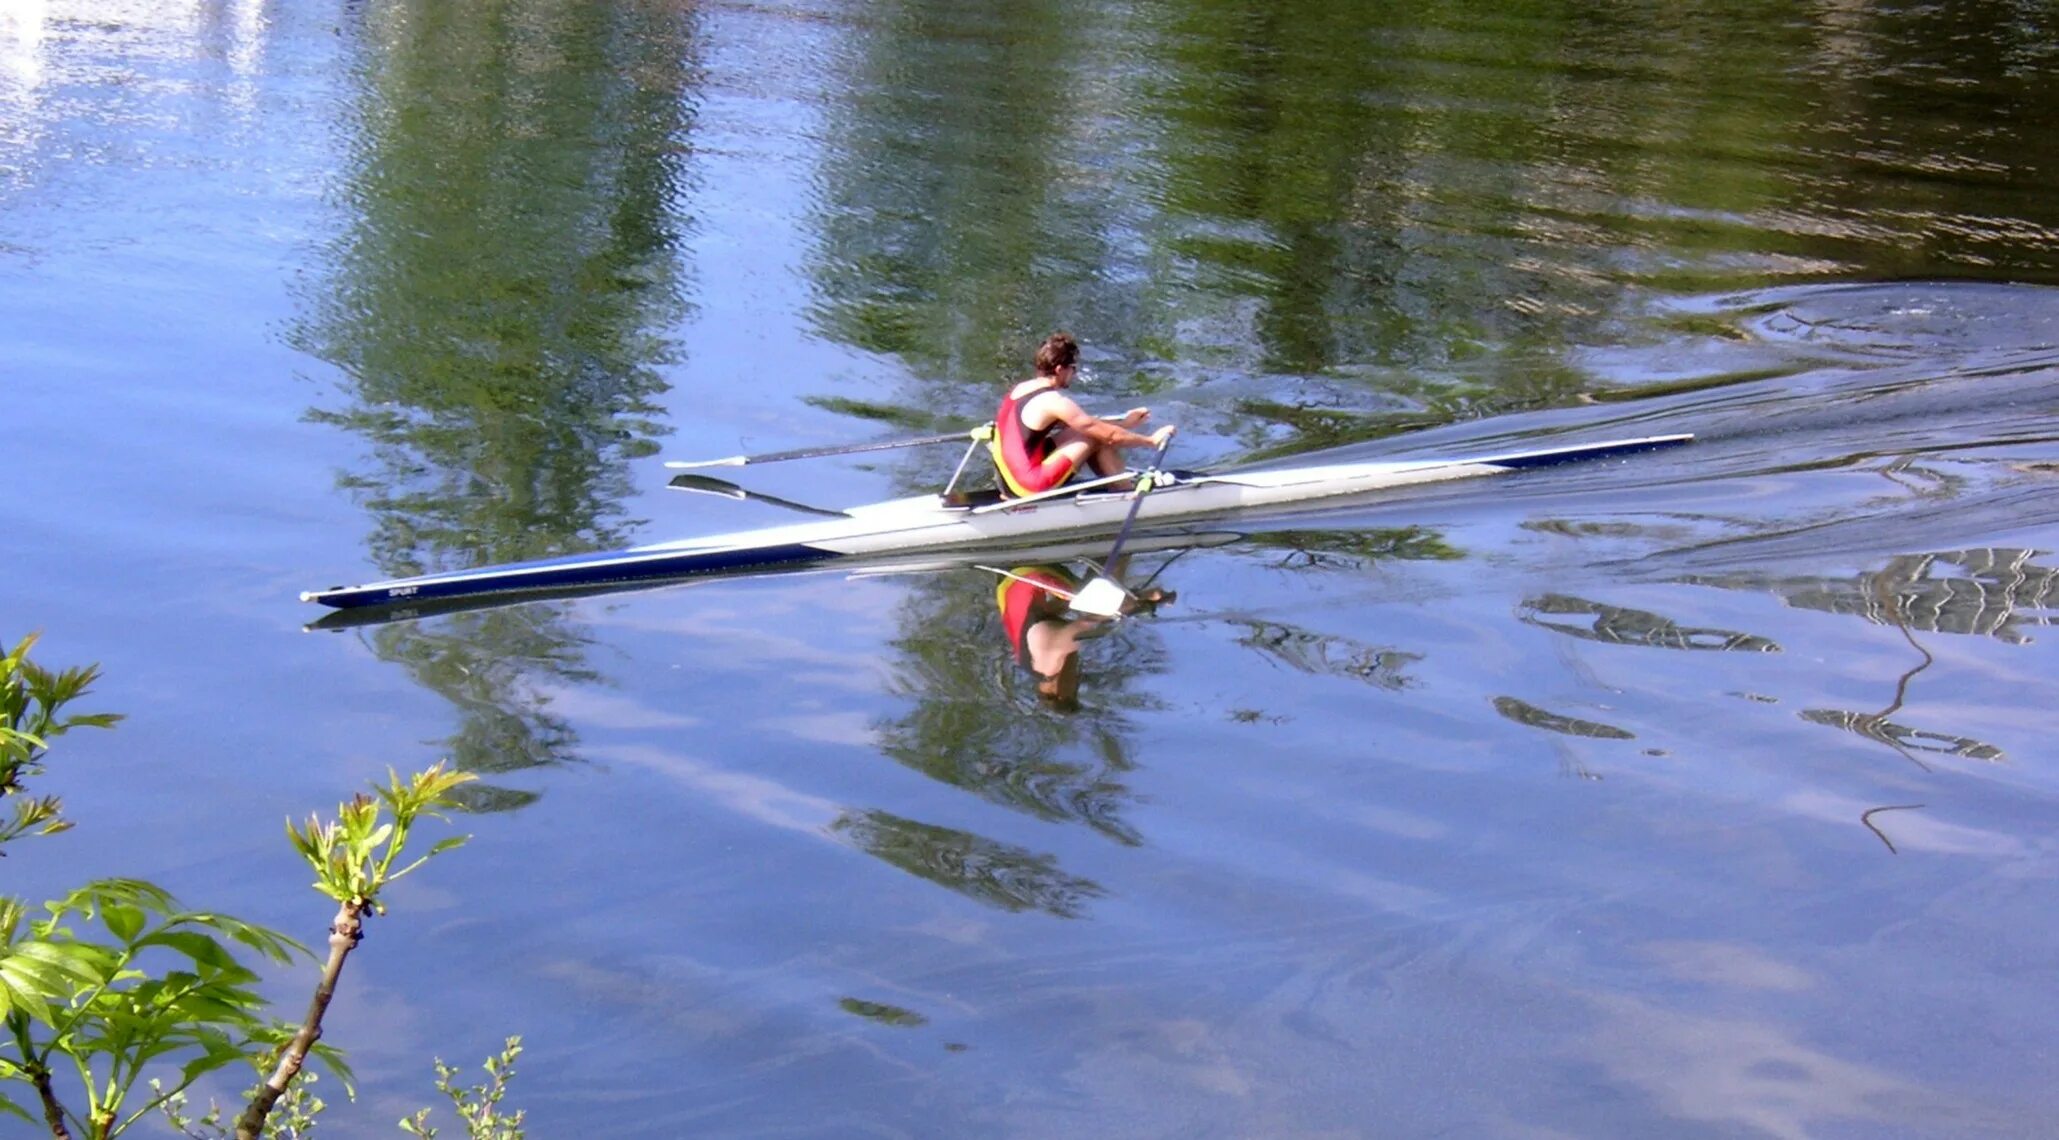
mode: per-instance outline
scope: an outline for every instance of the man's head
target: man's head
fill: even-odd
[[[1035,359],[1036,375],[1057,378],[1061,369],[1077,369],[1078,347],[1076,340],[1068,332],[1058,331],[1049,335],[1036,352]]]

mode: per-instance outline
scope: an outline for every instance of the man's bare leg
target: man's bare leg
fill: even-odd
[[[1092,439],[1072,428],[1068,427],[1061,430],[1055,438],[1056,452],[1072,459],[1075,469],[1088,466],[1096,476],[1104,477],[1122,474],[1127,469],[1118,449],[1099,445]]]

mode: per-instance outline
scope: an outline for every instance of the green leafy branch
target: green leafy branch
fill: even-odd
[[[514,1073],[515,1060],[522,1052],[519,1035],[507,1039],[499,1055],[486,1061],[483,1066],[488,1075],[487,1082],[467,1090],[458,1088],[454,1083],[459,1070],[447,1065],[439,1058],[435,1061],[436,1087],[450,1100],[465,1127],[468,1140],[523,1140],[525,1111],[519,1110],[503,1115],[499,1107]],[[431,1110],[426,1108],[399,1122],[400,1130],[423,1140],[434,1140],[438,1131],[427,1123]]]
[[[305,1135],[321,1105],[309,1092],[288,1093],[310,1057],[318,1057],[349,1086],[350,1075],[336,1051],[319,1043],[321,1024],[343,964],[360,940],[367,916],[384,913],[383,890],[466,838],[447,838],[409,861],[405,851],[414,826],[454,805],[453,791],[475,777],[438,766],[405,778],[389,770],[387,781],[339,806],[335,819],[286,824],[290,841],[316,871],[316,889],[338,902],[325,964],[307,1014],[298,1025],[270,1020],[246,956],[279,964],[313,953],[283,934],[221,914],[186,909],[164,889],[134,878],[96,880],[34,911],[20,899],[0,897],[0,1085],[27,1085],[34,1097],[23,1104],[0,1091],[0,1113],[42,1125],[55,1140],[113,1140],[148,1112],[161,1111],[182,1131],[219,1131],[219,1109],[197,1120],[184,1116],[185,1090],[207,1075],[239,1062],[269,1073],[234,1124],[238,1140],[276,1139]],[[0,657],[0,797],[12,800],[12,812],[0,813],[0,844],[26,834],[64,830],[58,800],[26,796],[25,781],[42,773],[49,741],[76,726],[110,727],[120,718],[109,714],[62,716],[63,707],[85,693],[100,674],[96,666],[50,671],[28,660],[34,634]],[[519,1138],[520,1114],[501,1118],[497,1106],[518,1047],[512,1040],[476,1097],[450,1093],[469,1125],[512,1128],[490,1134],[497,1140]],[[83,1091],[84,1112],[74,1112],[58,1093],[60,1078]],[[157,1075],[138,1093],[146,1069]]]
[[[25,834],[53,834],[70,828],[70,823],[61,818],[61,802],[53,797],[27,797],[25,779],[42,773],[49,741],[75,727],[109,727],[122,718],[115,714],[59,715],[64,706],[87,692],[100,675],[97,665],[50,671],[29,660],[28,655],[39,636],[31,633],[0,658],[0,795],[10,803],[9,815],[0,818],[0,846]]]
[[[0,1052],[0,1079],[27,1082],[35,1092],[43,1124],[57,1137],[111,1138],[207,1073],[244,1060],[284,1038],[283,1029],[263,1017],[265,1002],[254,990],[259,977],[238,960],[236,946],[279,964],[308,951],[285,935],[223,915],[183,909],[168,892],[141,880],[103,879],[49,902],[35,919],[18,899],[0,899],[0,1016],[8,1038]],[[132,1095],[146,1065],[179,1063],[178,1080],[135,1107]],[[68,1065],[86,1095],[84,1115],[73,1113],[59,1100],[54,1077]],[[0,1110],[33,1121],[37,1118],[12,1100],[0,1096]],[[324,1061],[340,1068],[337,1059],[325,1052]]]
[[[381,892],[431,858],[462,845],[469,836],[442,839],[425,854],[396,869],[414,825],[425,818],[443,818],[442,811],[454,804],[453,791],[476,778],[470,773],[448,770],[441,763],[404,778],[390,769],[387,785],[375,785],[373,796],[358,795],[339,805],[334,821],[311,817],[303,828],[287,822],[288,839],[316,872],[315,889],[340,903],[327,940],[329,952],[305,1018],[282,1049],[272,1074],[257,1090],[236,1125],[237,1140],[259,1140],[268,1115],[288,1089],[321,1035],[323,1020],[346,960],[362,939],[364,921],[369,915],[385,913]]]

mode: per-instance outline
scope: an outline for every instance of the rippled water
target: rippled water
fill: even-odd
[[[529,1043],[516,1093],[540,1135],[2043,1136],[2050,1130],[2059,783],[2046,761],[2059,600],[2059,134],[2059,30],[2042,4],[1422,5],[1159,3],[312,3],[26,0],[0,11],[0,435],[9,465],[0,639],[39,627],[46,662],[103,661],[100,705],[132,714],[116,733],[67,738],[51,778],[81,829],[9,851],[7,890],[39,897],[90,874],[149,874],[193,901],[315,936],[326,914],[278,837],[278,821],[445,754],[484,774],[468,848],[408,885],[355,960],[328,1039],[351,1050],[367,1089],[329,1127],[366,1135],[430,1099],[428,1058],[474,1061],[517,1032]],[[989,572],[780,576],[502,608],[309,636],[299,588],[783,521],[775,509],[665,493],[657,460],[878,438],[977,420],[1044,331],[1064,325],[1087,341],[1091,401],[1178,422],[1184,464],[1430,455],[1674,431],[1698,436],[1680,450],[1222,525],[1161,571],[1173,600],[1086,643],[1076,708],[1044,701],[1010,654]],[[957,456],[909,452],[751,469],[752,488],[841,507],[935,484]]]

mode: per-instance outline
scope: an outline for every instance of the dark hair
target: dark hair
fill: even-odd
[[[1078,358],[1078,344],[1071,334],[1060,331],[1051,333],[1037,350],[1035,357],[1035,369],[1038,376],[1054,376],[1060,367],[1075,366]]]

